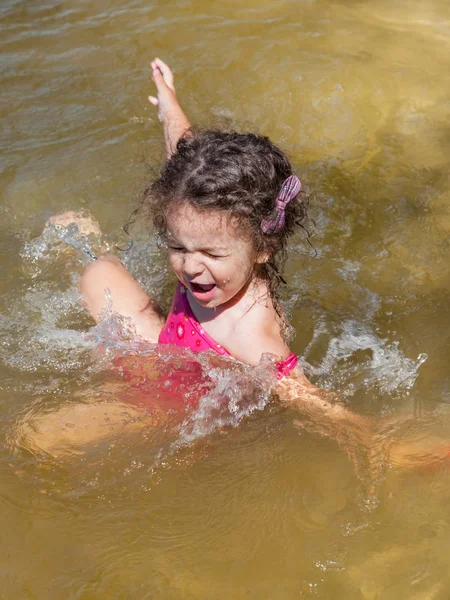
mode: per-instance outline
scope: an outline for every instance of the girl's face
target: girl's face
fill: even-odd
[[[197,302],[203,307],[212,308],[228,303],[236,297],[252,279],[255,263],[259,262],[249,241],[240,234],[238,229],[230,220],[227,214],[220,211],[200,211],[189,204],[185,203],[172,208],[167,217],[167,240],[170,264],[178,278],[189,290]]]

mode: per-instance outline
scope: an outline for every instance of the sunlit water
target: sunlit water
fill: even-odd
[[[444,0],[307,1],[185,2],[172,3],[5,0],[1,6],[1,224],[0,371],[2,546],[0,595],[6,598],[65,599],[205,599],[214,598],[447,599],[449,594],[450,474],[445,460],[410,470],[393,465],[385,448],[403,439],[424,448],[450,445],[449,313],[450,271],[449,151],[450,8]],[[147,64],[158,54],[175,69],[178,93],[194,123],[265,132],[286,149],[311,196],[315,253],[301,236],[291,246],[285,304],[296,334],[292,344],[312,381],[337,393],[354,411],[382,421],[376,471],[356,469],[342,447],[305,427],[305,416],[270,399],[270,378],[267,371],[214,367],[206,359],[185,368],[182,383],[165,386],[161,377],[144,389],[146,397],[167,400],[195,380],[201,400],[198,408],[168,409],[168,419],[144,433],[110,434],[63,461],[39,455],[15,442],[20,423],[65,407],[94,400],[144,402],[109,364],[132,345],[114,317],[96,329],[80,303],[76,280],[90,258],[83,252],[128,243],[122,229],[144,186],[163,161],[161,128],[146,98],[151,89]],[[134,246],[120,257],[150,293],[167,307],[173,288],[162,251],[144,222],[133,228]],[[81,239],[71,230],[61,237],[51,228],[41,235],[47,217],[67,209],[88,210],[102,224],[103,239]],[[134,345],[142,364],[166,373],[176,371],[182,357]]]

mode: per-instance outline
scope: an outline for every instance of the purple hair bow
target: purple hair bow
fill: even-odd
[[[294,174],[286,179],[282,185],[276,201],[275,210],[274,214],[272,218],[262,220],[261,225],[262,231],[266,234],[278,233],[285,226],[285,213],[286,205],[301,191],[301,181]]]

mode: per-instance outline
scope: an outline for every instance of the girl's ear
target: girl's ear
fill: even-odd
[[[270,254],[268,251],[264,251],[264,252],[259,253],[256,259],[256,263],[259,264],[264,264],[268,262],[270,258]]]

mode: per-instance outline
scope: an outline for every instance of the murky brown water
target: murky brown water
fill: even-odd
[[[1,229],[0,363],[1,598],[48,600],[262,598],[379,599],[447,599],[449,594],[450,472],[445,462],[425,471],[401,471],[386,460],[374,491],[368,492],[367,477],[357,478],[350,462],[334,443],[304,431],[295,422],[300,416],[271,402],[232,428],[218,429],[181,448],[158,432],[151,436],[117,436],[68,461],[10,452],[7,441],[23,415],[63,406],[79,394],[101,393],[102,376],[91,357],[92,342],[82,336],[91,324],[79,303],[76,281],[86,258],[36,239],[49,215],[69,209],[88,209],[100,222],[110,245],[122,239],[121,230],[152,168],[157,170],[163,155],[161,128],[146,98],[151,89],[147,64],[157,54],[175,69],[179,95],[193,123],[220,124],[267,133],[287,150],[313,196],[316,258],[302,239],[291,250],[287,302],[297,334],[292,348],[304,357],[312,380],[340,393],[355,411],[380,417],[404,414],[409,420],[386,435],[420,442],[450,440],[449,410],[450,219],[449,164],[450,142],[450,7],[444,0],[305,1],[115,2],[4,0],[1,7],[0,143]],[[146,286],[166,302],[169,297],[164,261],[150,235],[143,234],[125,260]]]

